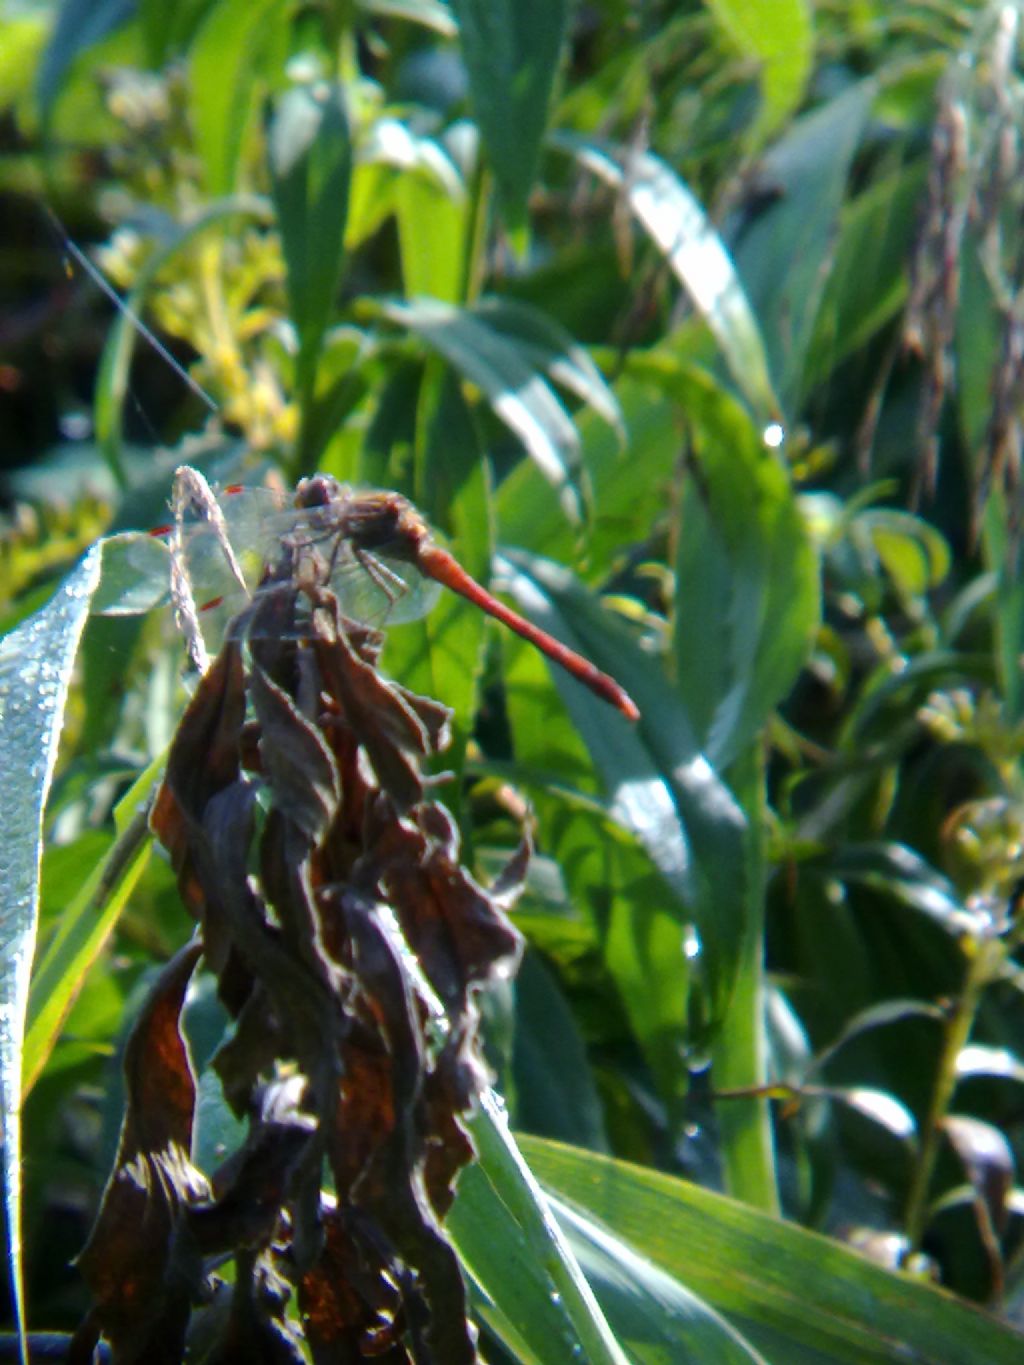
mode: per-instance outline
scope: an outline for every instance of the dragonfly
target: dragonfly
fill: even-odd
[[[436,542],[424,518],[408,500],[396,492],[357,490],[321,473],[300,481],[290,506],[284,492],[233,485],[218,498],[200,471],[184,465],[176,473],[172,506],[174,521],[149,533],[169,552],[163,570],[195,664],[202,673],[208,664],[202,627],[211,614],[258,593],[263,570],[286,545],[299,572],[311,572],[337,596],[343,614],[368,625],[414,620],[432,608],[443,586],[461,596],[520,636],[631,721],[639,719],[638,707],[619,684],[590,661],[507,606],[470,575],[447,549]]]

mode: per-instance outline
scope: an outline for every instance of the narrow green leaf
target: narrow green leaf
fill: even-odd
[[[887,1000],[859,1011],[845,1023],[838,1037],[814,1057],[810,1070],[821,1071],[847,1042],[873,1029],[888,1027],[904,1019],[917,1018],[927,1018],[941,1023],[945,1018],[945,1012],[938,1005],[920,1000],[902,998]]]
[[[318,347],[335,306],[335,297],[341,275],[352,156],[343,88],[336,85],[321,84],[289,90],[278,102],[268,130],[268,156],[275,204],[285,258],[291,316],[299,338],[299,389],[305,406],[312,395]]]
[[[469,78],[470,98],[510,226],[517,230],[525,224],[528,195],[535,176],[568,17],[568,0],[451,0],[458,24],[460,42]]]
[[[718,767],[725,769],[751,740],[789,690],[807,656],[820,618],[819,568],[807,530],[783,467],[763,444],[751,421],[726,394],[721,394],[686,412],[693,432],[694,455],[681,500],[677,541],[673,650],[676,681],[696,728],[697,743]]]
[[[579,455],[579,438],[575,426],[549,385],[521,354],[517,346],[472,313],[430,300],[386,303],[381,310],[394,324],[411,330],[484,393],[495,412],[518,437],[547,480],[557,489],[559,505],[570,520],[577,523],[582,517],[581,470]]]
[[[772,387],[761,330],[730,255],[693,193],[663,161],[649,153],[616,151],[568,134],[557,134],[551,141],[624,196],[628,207],[661,252],[714,335],[736,384],[760,420],[766,423],[779,415],[779,404]]]
[[[516,1147],[497,1097],[487,1091],[470,1127],[480,1160],[461,1173],[456,1201],[445,1223],[465,1267],[501,1315],[515,1326],[537,1361],[557,1365],[579,1358],[591,1365],[628,1365],[627,1359],[614,1337],[591,1290],[530,1171]]]
[[[0,883],[0,935],[3,963],[0,979],[0,1110],[3,1122],[3,1156],[8,1254],[15,1319],[20,1334],[24,1325],[20,1223],[21,1189],[20,1118],[22,1101],[22,1061],[29,982],[37,929],[43,813],[54,770],[72,671],[90,600],[100,576],[100,551],[93,547],[46,606],[0,641],[0,771],[4,774],[5,798],[0,807],[0,847],[4,861]]]
[[[524,1154],[544,1184],[585,1211],[718,1310],[773,1362],[811,1362],[818,1365],[904,1365],[911,1360],[956,1365],[1010,1365],[1020,1360],[1024,1337],[973,1305],[909,1277],[889,1272],[832,1240],[769,1216],[677,1178],[524,1135],[519,1140]]]
[[[66,0],[60,7],[54,31],[39,68],[36,87],[41,116],[45,124],[62,89],[67,74],[78,55],[130,21],[135,13],[135,0]]]
[[[217,197],[233,192],[237,187],[239,163],[245,130],[254,112],[254,102],[261,50],[276,19],[273,11],[282,9],[282,0],[219,0],[208,14],[190,48],[189,75],[190,114],[197,149],[204,164],[207,193]]]
[[[56,931],[35,965],[29,996],[22,1077],[26,1090],[31,1088],[45,1064],[87,971],[97,958],[148,861],[150,843],[145,802],[163,767],[163,757],[153,762],[115,809],[117,837],[104,858],[96,865],[65,908]]]
[[[812,70],[814,38],[812,10],[807,0],[774,0],[769,7],[757,0],[705,0],[706,5],[741,53],[757,62],[761,68],[762,106],[751,134],[755,146],[761,145],[799,105]]]
[[[927,167],[921,159],[876,182],[842,208],[833,268],[829,274],[814,327],[814,337],[806,355],[802,389],[805,394],[831,374],[895,316],[906,300],[908,289],[907,264],[917,226]]]

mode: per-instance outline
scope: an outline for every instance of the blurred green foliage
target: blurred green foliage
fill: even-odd
[[[547,1186],[597,1223],[566,1225],[613,1330],[632,1360],[815,1361],[1016,1359],[1023,1294],[1024,984],[1019,948],[1024,829],[1020,417],[1023,93],[1018,4],[794,0],[590,5],[426,0],[189,0],[10,6],[0,21],[0,396],[14,454],[0,552],[0,625],[8,631],[33,612],[96,534],[163,521],[172,468],[187,460],[221,483],[296,478],[315,469],[412,496],[467,566],[623,682],[642,710],[635,728],[458,601],[390,634],[385,669],[455,708],[448,791],[473,865],[486,876],[530,823],[537,847],[518,921],[532,945],[513,996],[491,1004],[500,1089]],[[165,863],[122,842],[183,705],[182,650],[167,613],[89,620],[77,658],[45,824],[35,977],[29,995],[10,981],[5,999],[28,1014],[23,1228],[31,1325],[68,1327],[84,1306],[69,1260],[81,1244],[111,1156],[119,1117],[118,1049],[146,979],[191,931]],[[522,1258],[492,1266],[487,1248],[509,1234],[488,1200],[503,1177],[485,1162],[455,1209],[456,1240],[477,1286],[488,1359],[554,1359],[526,1231]],[[33,940],[34,915],[12,905],[7,943]],[[142,336],[140,317],[184,368],[188,384]],[[32,766],[8,733],[5,772]],[[113,312],[88,263],[127,300]],[[935,1279],[992,1316],[928,1288]],[[195,1002],[193,1046],[211,1025]]]

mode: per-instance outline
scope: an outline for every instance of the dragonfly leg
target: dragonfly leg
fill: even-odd
[[[353,556],[369,577],[385,596],[388,602],[388,611],[408,590],[408,586],[403,578],[392,570],[381,560],[371,552],[350,541],[350,546]]]

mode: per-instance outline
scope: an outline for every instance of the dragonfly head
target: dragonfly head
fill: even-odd
[[[303,478],[297,485],[294,497],[296,507],[301,508],[324,507],[341,503],[347,495],[347,489],[331,475],[319,473],[311,477]]]

